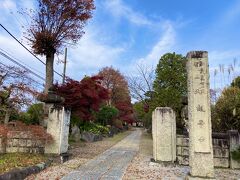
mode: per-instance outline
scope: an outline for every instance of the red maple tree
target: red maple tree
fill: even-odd
[[[8,124],[11,113],[14,109],[20,109],[26,106],[31,104],[38,93],[36,89],[35,90],[36,83],[30,76],[28,71],[27,73],[27,71],[17,67],[13,66],[1,65],[0,63],[0,112],[3,112],[4,116],[4,124]]]
[[[115,105],[118,110],[119,110],[119,114],[118,118],[125,122],[129,123],[129,124],[133,122],[134,122],[134,120],[133,107],[131,103],[130,98],[128,99],[130,100],[125,101],[121,101],[119,102]]]
[[[71,108],[72,114],[76,115],[76,116],[80,117],[81,120],[88,121],[93,119],[93,111],[98,111],[100,107],[101,104],[105,102],[109,99],[109,91],[101,85],[101,80],[102,80],[100,76],[94,76],[90,77],[87,77],[83,78],[80,82],[71,79],[67,79],[65,83],[60,85],[56,84],[55,87],[56,93],[63,97],[65,100],[63,104],[66,108]]]
[[[102,77],[101,84],[110,91],[110,100],[109,104],[115,106],[119,111],[119,115],[118,117],[119,119],[128,123],[132,123],[134,120],[133,112],[133,108],[131,103],[131,99],[127,81],[123,75],[117,70],[116,70],[112,67],[105,67],[97,74]]]

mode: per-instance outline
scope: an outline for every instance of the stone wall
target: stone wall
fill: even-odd
[[[230,146],[229,135],[226,133],[213,133],[212,136],[213,153],[214,159],[214,166],[216,167],[220,167],[229,168],[230,166]],[[189,140],[188,135],[177,135],[177,160],[179,164],[184,165],[189,165]]]
[[[6,137],[0,137],[0,153],[12,153],[16,152],[29,153],[44,153],[44,146],[45,146],[44,142],[39,139],[34,138],[33,139],[30,131],[9,131]]]

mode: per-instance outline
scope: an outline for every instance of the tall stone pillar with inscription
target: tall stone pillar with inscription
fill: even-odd
[[[190,176],[188,176],[188,179],[214,179],[214,168],[213,155],[212,142],[211,117],[210,104],[209,81],[208,53],[209,52],[203,51],[192,51],[187,54],[188,64],[187,62],[188,80],[188,107],[189,129],[190,147],[189,152],[189,156]]]

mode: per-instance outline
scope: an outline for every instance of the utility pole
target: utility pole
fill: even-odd
[[[65,81],[66,68],[67,56],[67,48],[65,48],[65,52],[64,63],[63,75],[63,79],[62,83],[66,82]]]

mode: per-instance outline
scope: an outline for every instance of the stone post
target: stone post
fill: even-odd
[[[201,179],[212,179],[215,177],[214,172],[213,151],[212,146],[211,115],[210,106],[209,79],[208,54],[208,52],[204,51],[192,51],[187,54],[188,64],[187,62],[188,82],[188,108],[189,130],[189,156],[190,176],[188,176],[188,179],[192,179],[196,178]]]
[[[55,108],[53,104],[49,109],[48,123],[47,126],[47,132],[52,135],[53,139],[53,143],[46,144],[45,149],[45,153],[54,154],[62,154],[67,152],[68,148],[68,139],[70,120],[70,111],[66,110],[63,106],[56,107]]]
[[[155,113],[157,111],[153,111],[152,114],[152,132],[153,146],[153,156],[155,160],[156,158],[156,150],[155,152],[156,148],[156,134],[155,130],[156,126],[156,122]]]
[[[48,93],[44,94],[40,94],[38,97],[38,100],[44,102],[44,122],[42,122],[42,126],[47,127],[47,132],[52,135],[53,139],[53,142],[45,145],[45,153],[54,154],[59,154],[59,155],[67,152],[68,148],[68,140],[70,121],[70,117],[71,113],[70,111],[65,109],[60,103],[64,102],[64,98],[63,98],[58,95],[51,89],[52,90],[49,89]]]
[[[240,138],[238,130],[230,130],[226,133],[228,133],[229,137],[230,155],[230,168],[235,169],[239,169],[240,167],[240,163],[237,161],[233,159],[231,152],[238,149],[240,145]]]
[[[152,125],[153,145],[153,153],[154,159],[155,161],[170,162],[174,162],[176,159],[176,123],[175,114],[173,110],[171,108],[167,107],[160,107],[156,108],[152,115]]]
[[[0,135],[0,154],[2,154],[6,153],[6,137],[1,137]]]

